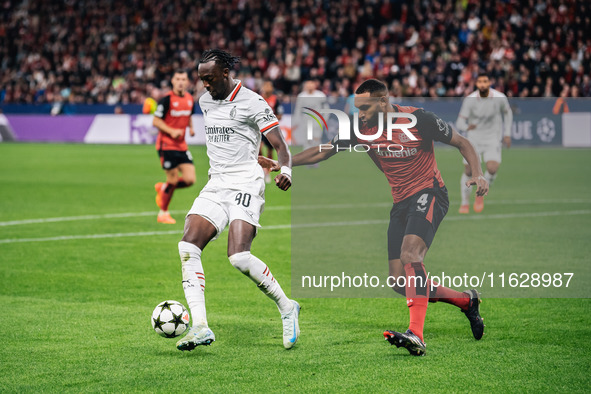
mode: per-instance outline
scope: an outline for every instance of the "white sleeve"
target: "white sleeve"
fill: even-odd
[[[504,133],[505,137],[509,136],[510,138],[511,134],[513,119],[513,114],[510,105],[506,96],[505,95],[502,99],[502,104],[501,109],[503,113]]]
[[[468,122],[470,114],[469,102],[471,101],[469,97],[467,97],[463,100],[462,104],[458,117],[456,121],[456,126],[459,131],[464,132],[467,130],[468,126]]]
[[[279,125],[278,119],[270,107],[267,103],[262,97],[258,97],[253,100],[252,109],[252,119],[259,129],[261,133],[265,134],[271,130],[275,126]]]

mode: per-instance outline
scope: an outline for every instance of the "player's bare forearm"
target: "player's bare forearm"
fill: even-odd
[[[171,133],[172,128],[165,123],[164,120],[158,117],[154,117],[153,120],[153,126],[164,132],[168,134],[172,134]]]
[[[510,148],[511,146],[511,136],[504,136],[503,140],[503,144],[504,144],[506,148]]]
[[[452,138],[448,144],[457,148],[468,163],[472,171],[472,174],[478,176],[483,175],[479,159],[477,154],[472,144],[464,137],[454,131],[452,135]]]
[[[291,168],[292,164],[291,154],[289,150],[288,146],[279,127],[275,127],[266,134],[266,138],[277,152],[278,163],[279,167],[286,166]]]
[[[472,178],[467,183],[467,185],[476,185],[477,187],[476,194],[480,196],[487,195],[489,186],[483,175],[479,158],[472,144],[465,138],[456,132],[454,131],[452,135],[452,139],[450,140],[449,145],[456,147],[468,163],[472,172]]]
[[[266,134],[266,137],[277,153],[278,161],[277,166],[282,171],[275,179],[276,185],[282,190],[287,190],[291,185],[291,173],[292,161],[290,152],[287,144],[279,127],[275,127]]]
[[[330,145],[318,145],[320,146],[311,147],[301,152],[294,155],[292,163],[293,163],[293,166],[297,166],[315,164],[319,162],[327,159],[332,156],[337,152],[335,147],[330,148]]]
[[[193,126],[192,117],[189,117],[189,133],[192,138],[195,134]]]
[[[261,155],[259,155],[258,158],[258,164],[263,168],[267,169],[272,172],[279,171],[281,167],[276,160],[271,159]]]
[[[286,143],[285,142],[282,144],[280,144],[276,146],[274,144],[274,147],[277,153],[278,165],[281,167],[286,166],[291,168],[292,164],[292,161],[291,154]]]
[[[292,166],[299,166],[304,165],[315,164],[328,158],[330,156],[325,152],[320,152],[320,149],[317,145],[316,147],[312,147],[294,155],[292,158]],[[261,166],[270,170],[271,171],[280,171],[281,166],[277,161],[267,158],[263,156],[259,156],[258,161]]]
[[[171,137],[176,138],[182,133],[182,130],[171,127],[166,124],[163,119],[160,118],[155,116],[153,120],[153,126],[157,128],[161,131],[165,133],[170,135]]]
[[[463,157],[465,158],[469,165],[474,176],[481,176],[483,175],[481,166],[480,161],[476,152],[472,144],[466,139],[465,139],[458,148]]]

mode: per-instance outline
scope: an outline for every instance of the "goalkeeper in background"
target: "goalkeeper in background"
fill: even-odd
[[[456,124],[459,130],[466,133],[467,138],[475,148],[478,155],[485,163],[486,167],[485,178],[490,186],[494,182],[501,162],[502,143],[508,148],[511,146],[511,132],[513,115],[506,96],[502,93],[490,87],[491,83],[486,73],[480,73],[477,78],[476,83],[477,90],[466,97],[463,102]],[[470,167],[464,158],[463,162],[465,168],[461,178],[461,205],[458,213],[468,214],[472,186],[465,186],[472,175]],[[481,212],[484,207],[484,196],[476,196],[473,208],[476,213]]]

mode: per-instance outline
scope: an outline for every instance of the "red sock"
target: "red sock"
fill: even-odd
[[[163,186],[162,193],[162,204],[161,208],[163,211],[167,211],[173,194],[176,187],[176,185],[168,183],[167,183]]]
[[[424,324],[429,298],[429,287],[427,284],[424,265],[421,261],[416,263],[411,263],[404,266],[406,274],[406,289],[407,305],[409,308],[410,320],[409,329],[423,341],[423,332]]]
[[[442,286],[437,286],[430,279],[426,281],[430,291],[429,302],[431,303],[435,303],[439,301],[451,304],[456,306],[464,310],[468,308],[470,300],[469,296],[465,293],[456,291]],[[394,291],[406,297],[406,288],[394,288]]]
[[[429,285],[431,291],[429,301],[434,302],[440,301],[454,305],[464,310],[468,308],[470,300],[468,294],[461,292],[442,286],[437,286],[435,282],[431,288],[431,282],[429,279]]]

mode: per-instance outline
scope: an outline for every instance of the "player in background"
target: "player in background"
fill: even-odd
[[[477,195],[485,195],[488,190],[488,184],[482,173],[476,151],[468,140],[452,130],[448,124],[432,113],[419,108],[390,104],[386,85],[373,78],[362,83],[355,92],[355,105],[359,110],[360,132],[367,135],[376,135],[380,113],[385,118],[382,124],[387,125],[387,112],[411,113],[417,117],[416,127],[409,129],[418,141],[412,141],[402,132],[393,131],[391,140],[387,139],[387,131],[371,142],[369,154],[379,170],[383,172],[389,182],[394,203],[390,215],[388,234],[389,273],[392,278],[405,277],[406,287],[392,287],[396,292],[406,297],[410,315],[410,324],[407,332],[384,331],[384,337],[393,345],[406,348],[413,355],[424,355],[427,348],[422,337],[428,302],[442,301],[457,306],[468,317],[474,338],[478,340],[483,336],[484,325],[479,311],[480,297],[476,290],[460,292],[439,285],[426,278],[426,271],[423,262],[439,225],[447,212],[449,204],[447,191],[435,160],[433,141],[440,141],[457,148],[471,166],[473,176],[467,183],[477,186]],[[309,148],[293,156],[293,166],[314,164],[331,157],[340,151],[345,150],[358,143],[353,133],[353,140],[339,140],[337,134],[329,144]],[[278,169],[278,164],[261,156],[258,162],[274,171]],[[403,146],[403,150],[388,151],[385,147],[393,144],[398,147]],[[397,118],[396,124],[410,123],[407,118]],[[358,141],[364,144],[368,141]]]
[[[154,113],[153,126],[159,130],[156,142],[156,146],[162,167],[166,175],[166,182],[159,182],[155,184],[156,196],[156,203],[160,209],[157,219],[159,223],[175,224],[177,222],[170,215],[168,208],[175,190],[188,187],[195,183],[195,170],[191,154],[185,140],[185,134],[188,126],[190,136],[195,136],[191,117],[194,111],[194,103],[191,94],[186,91],[188,84],[188,73],[183,70],[175,71],[171,80],[172,90],[160,100]]]
[[[312,140],[307,140],[307,131],[305,125],[306,123],[304,119],[303,110],[304,106],[313,103],[316,108],[328,108],[327,97],[322,91],[317,89],[317,81],[313,80],[306,80],[303,84],[302,92],[300,92],[296,98],[295,108],[293,114],[301,118],[294,120],[297,122],[292,122],[295,126],[293,136],[295,144],[303,146],[305,148],[310,147],[327,141],[322,138],[327,136],[320,134],[315,134]]]
[[[491,83],[486,73],[480,73],[477,78],[476,83],[477,90],[466,97],[463,102],[456,124],[459,130],[467,133],[468,140],[474,145],[479,157],[481,156],[486,166],[485,177],[490,186],[494,182],[501,162],[502,143],[509,149],[511,145],[511,132],[513,115],[506,96],[502,93],[490,87]],[[461,177],[461,205],[458,213],[465,214],[469,213],[469,205],[472,187],[466,184],[472,175],[471,168],[464,158],[464,172]],[[473,208],[476,213],[481,212],[484,207],[484,197],[476,195]]]
[[[263,84],[261,91],[261,95],[265,100],[276,116],[280,122],[284,112],[283,107],[280,102],[278,96],[274,94],[274,88],[272,83],[270,80],[266,80]],[[273,152],[274,150],[272,145],[264,135],[262,135],[262,143],[260,147],[259,155],[265,156],[270,159],[273,159]],[[270,171],[265,168],[265,183],[271,183],[271,178]],[[267,152],[263,153],[263,148],[265,148]]]
[[[177,343],[178,350],[191,350],[200,345],[209,345],[216,339],[207,322],[204,295],[205,279],[201,256],[203,249],[229,225],[227,255],[231,264],[254,282],[261,291],[275,302],[279,310],[283,324],[283,346],[288,349],[294,346],[299,336],[298,320],[300,307],[297,302],[288,298],[266,264],[249,252],[259,226],[259,218],[265,202],[264,197],[265,186],[263,169],[256,161],[262,134],[264,134],[276,151],[281,172],[275,179],[276,186],[285,191],[291,187],[291,155],[273,111],[262,97],[242,85],[241,81],[232,79],[229,72],[240,59],[224,51],[215,49],[202,52],[198,69],[198,74],[207,92],[200,97],[199,103],[204,115],[207,153],[210,161],[209,180],[196,199],[186,217],[184,235],[178,245],[182,266],[183,287],[193,320],[192,326],[186,336]]]

